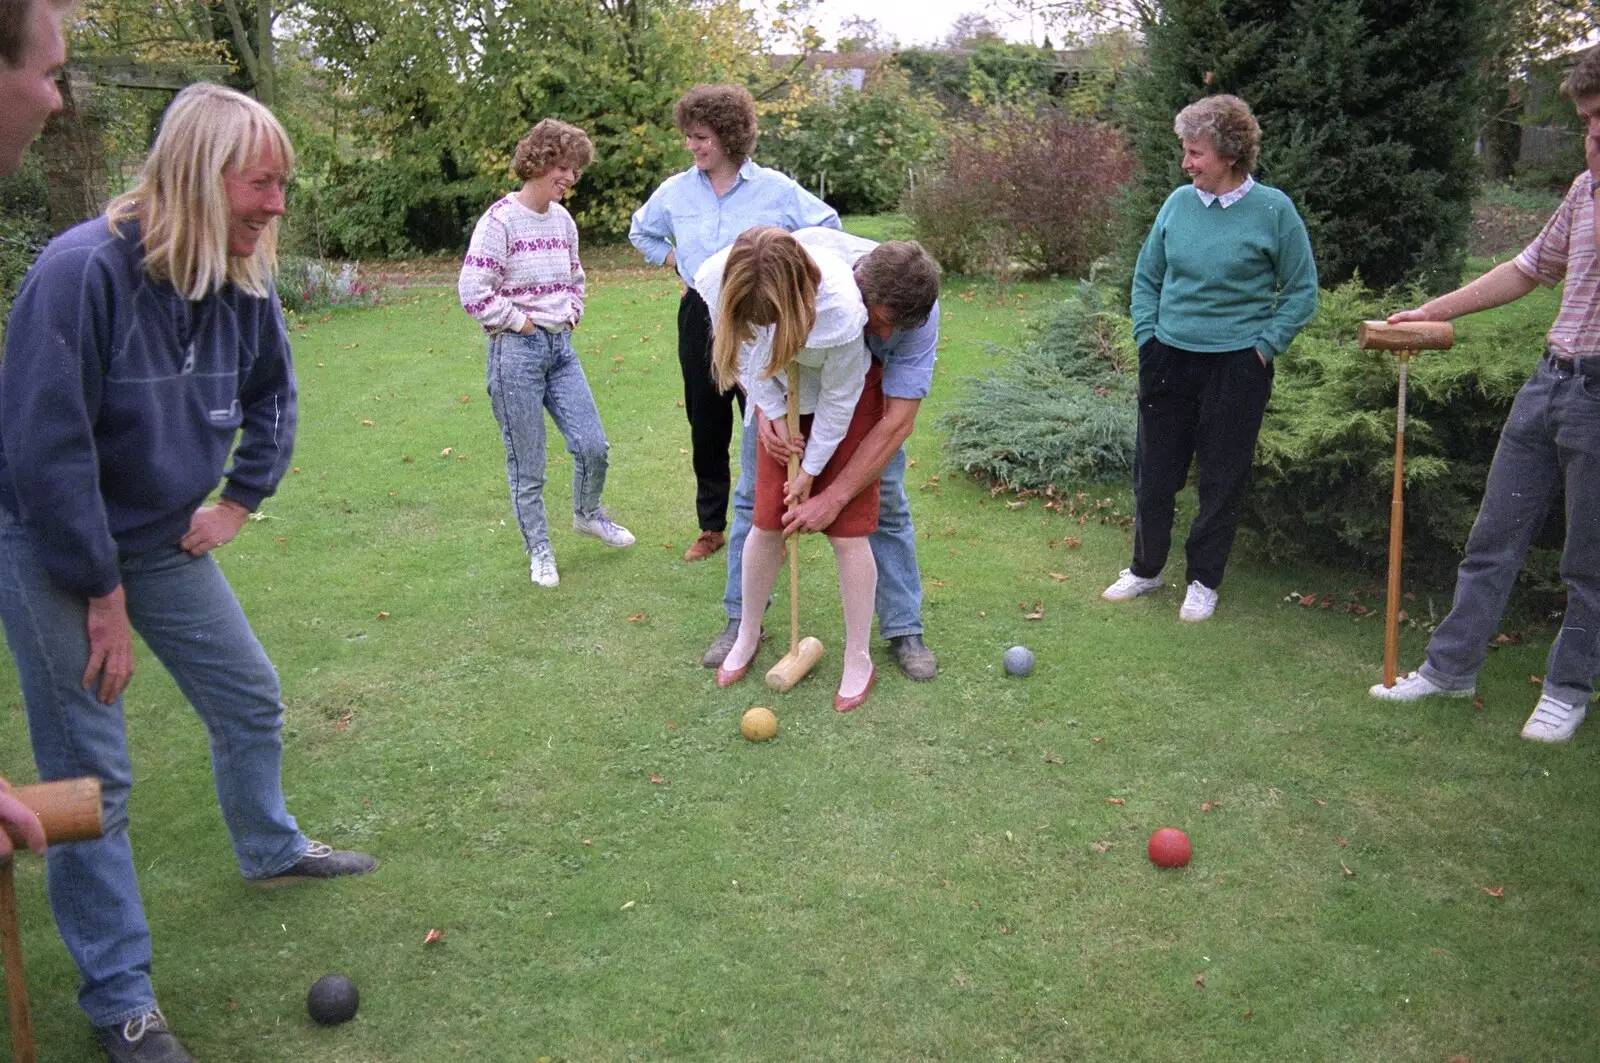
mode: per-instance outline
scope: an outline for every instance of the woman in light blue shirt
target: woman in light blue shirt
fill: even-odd
[[[674,121],[695,161],[692,167],[665,180],[632,218],[629,238],[651,264],[672,266],[686,285],[678,313],[679,358],[684,380],[685,411],[691,428],[692,460],[697,483],[696,507],[700,533],[685,555],[686,562],[707,558],[725,545],[730,483],[729,449],[736,399],[743,414],[744,398],[734,389],[723,391],[714,383],[710,360],[712,327],[707,303],[695,289],[694,276],[704,262],[754,225],[772,225],[791,231],[810,226],[841,227],[837,213],[785,174],[759,166],[750,159],[758,130],[754,102],[747,90],[735,85],[699,85],[690,90],[675,106]]]

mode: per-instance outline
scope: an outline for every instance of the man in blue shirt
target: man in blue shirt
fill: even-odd
[[[906,460],[903,444],[912,432],[920,403],[931,388],[937,348],[939,268],[930,255],[913,241],[881,244],[831,229],[807,228],[794,234],[806,249],[831,253],[852,264],[868,310],[867,347],[883,370],[884,414],[832,485],[786,515],[785,524],[789,532],[820,532],[830,525],[845,504],[875,479],[880,481],[879,527],[869,540],[878,569],[876,602],[880,634],[889,641],[890,655],[908,678],[927,682],[937,674],[937,659],[923,642],[922,589],[915,549],[915,533],[904,483]],[[735,516],[730,540],[724,603],[729,623],[702,658],[705,667],[720,667],[733,643],[742,613],[741,578],[742,548],[752,522],[757,433],[746,430],[742,444],[740,477],[733,496]],[[785,447],[775,433],[760,442],[771,450]]]
[[[755,104],[746,89],[733,85],[703,85],[692,88],[676,105],[674,119],[694,160],[694,166],[665,180],[633,217],[628,238],[650,263],[673,266],[686,286],[678,313],[679,358],[684,380],[685,412],[691,427],[692,460],[697,483],[696,508],[700,534],[685,553],[685,561],[703,560],[724,546],[730,475],[728,456],[735,400],[743,410],[743,398],[735,387],[722,392],[711,379],[710,354],[713,310],[694,288],[694,276],[706,259],[731,244],[745,230],[761,224],[792,231],[813,225],[840,229],[838,214],[783,173],[756,165],[750,158],[756,138]]]

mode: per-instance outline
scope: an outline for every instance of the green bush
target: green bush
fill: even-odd
[[[21,173],[0,179],[0,218],[5,218],[5,225],[0,228],[0,336],[18,285],[50,237],[48,189],[34,154],[30,152],[25,158],[25,165]]]
[[[1107,309],[1103,291],[1084,281],[1021,350],[1002,350],[1007,359],[1000,368],[967,382],[961,395],[937,425],[947,434],[948,463],[997,487],[1029,491],[1123,478],[1131,472],[1135,436],[1137,377],[1137,354],[1128,318]]]

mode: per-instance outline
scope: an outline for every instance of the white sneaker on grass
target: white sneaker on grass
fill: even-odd
[[[1211,618],[1214,613],[1219,596],[1217,590],[1207,587],[1199,581],[1192,581],[1187,588],[1186,596],[1179,615],[1180,620],[1186,622],[1199,622]]]
[[[1471,697],[1475,692],[1475,687],[1459,690],[1444,688],[1427,679],[1419,670],[1397,676],[1396,683],[1392,688],[1384,686],[1381,682],[1372,686],[1369,690],[1369,695],[1382,700],[1401,702],[1409,702],[1432,696],[1457,697]]]
[[[1105,600],[1115,602],[1126,601],[1159,589],[1163,585],[1160,576],[1145,578],[1134,575],[1130,569],[1124,569],[1113,584],[1106,588],[1102,595]]]
[[[532,551],[530,555],[530,578],[535,585],[551,588],[558,586],[559,580],[553,551],[547,546]]]
[[[1586,715],[1587,706],[1574,706],[1543,695],[1520,732],[1524,739],[1551,743],[1569,741]]]
[[[609,546],[619,548],[630,546],[635,543],[635,536],[625,528],[615,523],[603,508],[592,517],[584,517],[574,514],[573,529],[577,533],[598,539]]]

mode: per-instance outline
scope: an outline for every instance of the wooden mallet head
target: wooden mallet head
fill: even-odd
[[[1368,320],[1361,323],[1358,329],[1358,345],[1361,349],[1403,351],[1437,350],[1450,349],[1454,342],[1453,324],[1449,322],[1407,322],[1392,324],[1385,321]]]
[[[766,685],[774,691],[783,692],[790,690],[821,660],[825,652],[823,644],[816,637],[808,636],[799,640],[794,649],[784,655],[767,673],[765,679]]]

